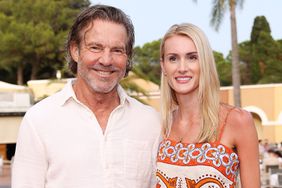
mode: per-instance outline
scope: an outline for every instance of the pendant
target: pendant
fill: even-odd
[[[183,138],[184,137],[180,138],[179,143],[182,143]]]

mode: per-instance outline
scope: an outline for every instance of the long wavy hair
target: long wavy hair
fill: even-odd
[[[200,102],[200,112],[201,122],[200,120],[201,131],[198,137],[198,142],[205,142],[212,141],[216,139],[218,133],[219,117],[219,113],[220,103],[219,96],[220,84],[217,72],[212,49],[206,36],[202,30],[198,27],[192,24],[188,23],[184,23],[171,26],[164,36],[161,43],[160,50],[160,58],[164,60],[164,48],[166,40],[171,37],[177,35],[186,36],[190,38],[194,43],[196,47],[199,59],[200,73],[198,98]],[[170,86],[166,77],[162,71],[161,80],[161,109],[163,128],[163,133],[165,137],[169,136],[172,124],[173,118],[172,114],[174,109],[178,107],[178,102],[174,90]]]

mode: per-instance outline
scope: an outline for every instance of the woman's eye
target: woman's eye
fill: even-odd
[[[171,62],[174,62],[178,59],[174,56],[170,56],[169,58],[168,56],[168,60]]]
[[[190,62],[194,62],[198,60],[198,56],[196,55],[188,55],[188,57],[187,57]]]

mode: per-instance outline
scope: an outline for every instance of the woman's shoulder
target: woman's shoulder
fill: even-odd
[[[225,117],[225,123],[234,126],[238,127],[239,126],[245,126],[251,124],[253,124],[253,119],[251,113],[239,107],[237,107],[227,104],[221,104],[221,113],[223,117],[224,119]]]
[[[221,118],[223,122],[222,122],[225,128],[230,135],[229,136],[233,135],[234,137],[234,134],[236,138],[240,137],[239,135],[244,136],[242,135],[247,135],[252,134],[256,131],[254,121],[252,116],[251,113],[239,107],[237,107],[229,105],[221,105],[221,114],[222,112]]]
[[[255,140],[257,139],[256,130],[253,118],[250,112],[247,111],[241,108],[232,106],[230,105],[225,105],[220,112],[225,114],[225,134],[226,140],[231,140],[230,142],[233,146],[237,147],[247,141],[246,138],[252,138]]]

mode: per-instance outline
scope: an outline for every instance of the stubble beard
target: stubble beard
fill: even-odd
[[[110,93],[112,91],[116,89],[120,81],[124,76],[125,75],[125,71],[120,72],[119,76],[114,78],[115,79],[106,78],[102,78],[94,76],[91,76],[91,71],[83,72],[79,72],[79,74],[80,76],[88,86],[93,92],[104,94]]]

